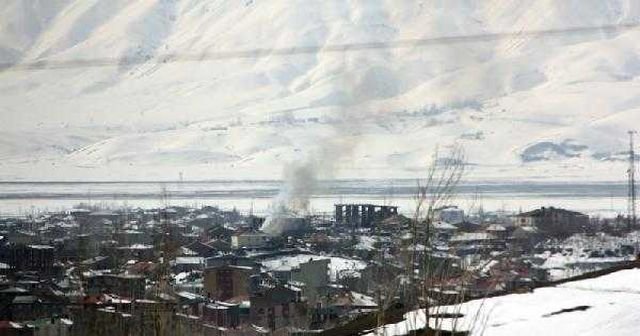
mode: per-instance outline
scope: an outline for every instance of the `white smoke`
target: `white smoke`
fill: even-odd
[[[310,209],[310,201],[313,195],[318,192],[321,180],[334,178],[339,168],[339,163],[348,160],[359,141],[359,131],[353,128],[362,125],[362,121],[374,116],[374,110],[366,105],[368,101],[397,92],[397,83],[387,71],[382,71],[380,67],[366,67],[367,62],[359,56],[348,59],[343,59],[341,68],[337,72],[340,77],[336,82],[336,89],[333,93],[333,97],[339,97],[335,103],[336,107],[327,124],[332,127],[333,134],[324,138],[317,139],[315,148],[308,149],[306,158],[285,165],[283,172],[283,185],[272,205],[271,213],[267,218],[262,228],[264,232],[274,235],[280,235],[288,230],[287,224],[292,222],[286,219],[308,216]],[[383,55],[377,55],[367,54],[367,59],[376,58]]]
[[[304,215],[308,212],[309,208],[310,199],[314,192],[318,186],[318,162],[312,158],[302,163],[294,163],[285,167],[284,173],[285,183],[278,196],[277,204],[287,207],[289,211],[295,214]]]
[[[325,141],[325,142],[305,160],[290,163],[284,167],[283,176],[283,185],[275,199],[270,210],[270,214],[265,221],[261,231],[273,235],[280,235],[290,229],[289,225],[300,222],[291,220],[309,215],[311,197],[318,191],[321,179],[330,179],[333,175],[337,161],[345,152],[345,148],[340,146],[339,137]]]

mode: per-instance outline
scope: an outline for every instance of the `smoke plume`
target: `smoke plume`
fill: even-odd
[[[261,230],[272,235],[280,235],[290,229],[289,224],[298,223],[290,220],[293,218],[299,218],[308,215],[310,210],[310,201],[312,197],[320,188],[320,180],[333,178],[339,160],[345,156],[354,144],[352,141],[344,141],[339,135],[328,139],[323,139],[321,146],[310,152],[306,159],[286,164],[283,171],[283,184],[270,209],[270,213]]]
[[[271,213],[267,218],[262,228],[264,232],[274,235],[280,235],[288,230],[287,225],[287,218],[298,217],[303,217],[309,214],[310,199],[319,191],[320,185],[319,181],[333,179],[339,169],[340,163],[350,159],[355,148],[359,141],[360,133],[356,128],[363,125],[362,121],[367,120],[367,116],[372,116],[374,109],[366,106],[369,101],[384,97],[397,91],[397,83],[389,71],[382,71],[380,67],[370,67],[362,66],[381,56],[385,63],[388,62],[389,55],[378,55],[367,54],[365,58],[358,56],[342,60],[342,65],[336,72],[339,78],[335,80],[335,89],[332,96],[335,100],[333,113],[326,118],[325,123],[331,127],[331,135],[317,139],[315,148],[307,148],[307,156],[300,160],[286,164],[283,170],[283,185],[272,205]]]

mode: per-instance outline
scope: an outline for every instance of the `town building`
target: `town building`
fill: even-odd
[[[398,206],[392,206],[368,204],[335,204],[335,222],[340,225],[343,225],[354,228],[372,228],[376,221],[381,221],[385,219],[398,214]]]
[[[456,206],[448,206],[435,209],[435,218],[442,221],[452,224],[458,224],[463,222],[465,217],[464,216],[464,211]]]
[[[273,331],[288,326],[299,327],[307,324],[307,310],[305,302],[302,299],[302,293],[300,289],[290,285],[280,285],[270,288],[265,288],[251,296],[250,301],[250,320],[255,324]]]
[[[204,273],[204,293],[208,298],[223,301],[238,297],[248,297],[251,291],[251,283],[252,277],[255,273],[254,268],[246,266],[228,265],[217,267],[207,268]]]
[[[90,295],[97,295],[105,293],[114,294],[124,297],[133,299],[144,298],[145,292],[145,276],[126,274],[99,274],[92,274],[86,277],[87,285],[87,293]]]
[[[542,207],[542,208],[527,212],[521,213],[515,216],[514,223],[515,226],[527,226],[534,227],[544,234],[553,235],[566,235],[578,232],[582,232],[586,230],[589,224],[589,216],[578,212],[552,207]]]
[[[37,271],[46,274],[50,274],[54,272],[54,266],[56,255],[54,247],[49,245],[8,245],[0,248],[0,260],[9,265],[12,269],[20,271]]]
[[[295,267],[286,266],[278,268],[272,271],[274,277],[284,284],[289,283],[293,283],[302,290],[302,293],[308,302],[315,302],[321,294],[323,294],[329,284],[329,269],[330,259],[313,259],[311,256],[308,261],[301,263]]]
[[[202,317],[203,321],[219,327],[232,328],[237,328],[240,323],[240,303],[231,303],[219,301],[215,301],[215,302],[204,305]]]
[[[269,236],[263,233],[244,233],[231,236],[231,247],[234,249],[240,249],[244,248],[249,249],[262,248],[266,246],[269,241]]]

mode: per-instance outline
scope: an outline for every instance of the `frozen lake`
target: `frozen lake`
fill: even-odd
[[[160,207],[164,205],[188,205],[192,206],[215,205],[225,208],[235,207],[241,211],[252,210],[256,213],[266,213],[273,199],[278,193],[282,184],[278,181],[190,181],[186,182],[0,182],[0,213],[4,215],[22,214],[40,211],[55,211],[67,209],[79,203],[116,207],[125,205],[135,207]],[[532,182],[512,183],[483,182],[462,184],[457,189],[454,203],[466,209],[477,209],[481,204],[485,211],[500,210],[513,211],[526,210],[542,206],[556,206],[583,212],[608,216],[626,212],[626,202],[627,188],[625,183],[536,183]],[[342,180],[342,181],[321,181],[311,201],[312,211],[332,211],[332,204],[339,202],[365,202],[398,205],[402,213],[410,213],[415,205],[414,197],[417,184],[415,180]]]

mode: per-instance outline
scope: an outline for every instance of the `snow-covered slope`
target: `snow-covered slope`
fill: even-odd
[[[0,73],[0,179],[176,179],[180,171],[189,179],[220,178],[279,178],[283,164],[316,156],[333,162],[320,177],[406,177],[418,175],[434,149],[458,142],[464,146],[471,165],[470,179],[575,179],[623,180],[627,131],[640,122],[640,28],[573,31],[542,36],[525,33],[540,30],[608,26],[640,22],[640,3],[634,0],[543,0],[534,2],[522,0],[452,1],[375,0],[242,1],[152,0],[139,1],[63,0],[29,1],[3,0],[0,6],[0,62],[30,64],[42,60],[63,62],[65,68],[28,71],[11,68]],[[392,44],[407,40],[500,33],[519,32],[499,38],[450,40],[446,43]],[[387,42],[399,47],[336,52],[336,44]],[[289,47],[308,47],[317,52],[285,54]],[[215,58],[235,52],[237,57]]]
[[[508,335],[578,335],[582,336],[593,335],[637,335],[640,322],[640,284],[640,269],[620,271],[597,278],[569,283],[557,287],[537,289],[533,293],[517,294],[472,301],[456,306],[434,308],[433,314],[463,314],[463,317],[452,319],[430,319],[431,327],[446,330],[470,330],[472,335],[485,335],[489,336]],[[423,328],[426,323],[424,311],[414,311],[405,315],[406,320],[371,332],[370,335],[382,335],[386,336],[405,335],[411,330]]]

